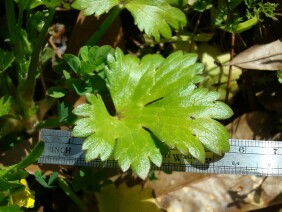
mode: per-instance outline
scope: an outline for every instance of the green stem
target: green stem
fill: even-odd
[[[229,68],[228,77],[226,90],[225,103],[228,103],[229,96],[231,84],[232,72],[232,66],[229,66]],[[231,61],[234,57],[235,53],[235,35],[234,31],[231,35],[231,51],[230,49]]]
[[[24,12],[22,8],[19,8],[19,13],[18,20],[18,24],[21,28],[22,27],[23,21],[23,12]]]
[[[87,205],[78,197],[76,193],[75,194],[65,180],[61,179],[62,178],[57,178],[58,185],[60,186],[60,187],[71,200],[83,211],[87,211],[88,209]]]
[[[40,54],[41,49],[44,43],[48,29],[52,22],[55,13],[55,9],[54,8],[50,8],[49,15],[41,31],[40,32],[39,37],[36,43],[33,51],[32,54],[29,68],[27,78],[23,87],[23,101],[28,105],[24,104],[29,107],[31,103],[33,100],[34,90],[36,78],[36,71]]]
[[[39,141],[34,147],[30,153],[27,156],[17,163],[11,166],[7,167],[6,171],[7,170],[17,169],[21,169],[25,168],[30,165],[36,162],[38,159],[42,154],[44,150],[44,143],[43,141]]]
[[[18,38],[21,31],[21,30],[17,23],[17,19],[16,17],[14,1],[10,0],[5,0],[5,5],[7,21],[9,35],[11,47],[12,47],[15,57],[15,69],[17,70],[18,74],[24,72],[22,64],[24,60],[25,57],[23,48],[22,47],[22,40]]]
[[[95,32],[91,37],[86,44],[87,45],[93,46],[97,44],[97,43],[116,18],[118,16],[122,9],[118,7],[115,7],[111,12],[109,15],[101,25]]]
[[[11,0],[5,0],[6,17],[7,17],[8,28],[10,39],[11,44],[14,46],[15,46],[15,29],[14,31],[16,24],[16,17],[15,13],[14,2]]]
[[[53,128],[62,126],[62,124],[58,118],[53,118],[55,119],[48,119],[38,122],[38,123],[35,127],[36,131],[37,130],[44,128]]]

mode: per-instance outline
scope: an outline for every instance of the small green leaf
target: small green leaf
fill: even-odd
[[[67,93],[67,90],[63,88],[59,87],[50,87],[47,92],[48,94],[48,96],[50,96],[54,98],[60,98],[64,97]]]
[[[89,56],[88,56],[90,48],[92,47],[89,46],[84,46],[80,48],[79,53],[79,57],[84,61],[89,61]],[[95,48],[94,46],[93,48]]]
[[[72,79],[72,86],[74,90],[75,90],[77,94],[81,96],[93,91],[93,85],[88,85],[88,83],[87,83],[81,79]]]
[[[93,74],[94,70],[96,72],[102,70],[105,66],[105,64],[107,60],[107,56],[110,54],[114,54],[114,50],[111,46],[105,45],[106,46],[97,47],[99,46],[89,47],[84,47],[80,50],[79,54],[79,58],[81,58],[81,73],[79,74]]]
[[[107,56],[114,53],[114,51],[112,47],[106,45],[101,47],[95,46],[91,47],[89,46],[85,46],[81,48],[77,57],[73,55],[68,54],[64,54],[63,57],[64,59],[72,70],[77,74],[81,75],[81,76],[98,74],[97,73],[97,72],[103,69],[107,60]]]
[[[62,71],[64,72],[62,72],[64,76],[65,79],[67,80],[71,78],[71,77],[70,73],[65,70]]]
[[[81,67],[81,63],[78,57],[75,56],[70,54],[65,54],[64,53],[63,58],[74,72],[76,73],[80,73]]]
[[[81,72],[79,74],[83,75],[84,74],[89,74],[89,75],[93,74],[94,71],[96,71],[96,67],[98,67],[94,64],[91,64],[87,62],[81,61]]]
[[[64,102],[58,102],[57,106],[58,114],[58,121],[61,123],[67,123],[69,124],[73,122],[74,116],[71,112],[72,110],[72,106],[66,102],[62,101]]]
[[[107,160],[111,155],[117,160],[122,170],[126,171],[129,167],[140,177],[144,179],[148,174],[151,162],[158,166],[162,165],[162,156],[160,150],[157,146],[156,139],[164,142],[167,146],[176,148],[186,155],[188,152],[201,161],[205,160],[205,147],[220,155],[229,150],[228,134],[224,127],[214,119],[227,119],[233,114],[230,108],[222,102],[218,102],[219,92],[210,92],[206,89],[198,88],[194,85],[202,80],[201,74],[204,65],[197,63],[197,54],[184,54],[180,51],[173,53],[165,59],[159,55],[147,55],[140,60],[132,55],[124,55],[118,48],[114,56],[109,55],[106,71],[107,86],[110,92],[116,112],[114,116],[110,115],[100,95],[86,94],[88,104],[83,104],[74,109],[73,113],[80,117],[76,122],[73,131],[73,136],[86,137],[82,147],[86,152],[86,159],[89,161],[99,157],[103,160]]]
[[[240,33],[247,30],[251,28],[259,22],[259,18],[256,16],[252,17],[252,18],[248,20],[238,24],[234,30],[233,32],[238,33]]]
[[[52,184],[56,179],[57,181],[58,176],[58,172],[53,172],[49,178],[48,181],[48,185],[52,185]]]
[[[20,169],[10,169],[12,170],[8,170],[3,177],[5,179],[8,181],[13,181],[22,179],[28,177],[29,173],[24,170]]]
[[[114,54],[114,50],[111,46],[105,45],[100,47],[95,50],[95,47],[90,48],[89,53],[89,63],[96,66],[95,71],[99,71],[103,69],[105,66],[107,59],[108,55],[113,54]]]
[[[13,52],[3,51],[1,48],[0,50],[0,73],[4,72],[10,65],[11,67],[11,65],[15,59]]]
[[[36,171],[34,174],[35,178],[43,187],[48,188],[49,187],[46,181],[46,176],[42,175],[39,171]]]
[[[4,96],[0,98],[0,117],[8,114],[10,110],[12,103],[12,97],[10,96]]]
[[[48,188],[53,188],[57,187],[51,184],[53,184],[56,179],[57,181],[58,176],[58,172],[53,172],[49,178],[48,179],[48,184],[46,181],[47,176],[46,178],[46,176],[37,171],[34,174],[35,178],[43,187]]]
[[[212,0],[198,0],[194,3],[193,8],[197,11],[202,12],[211,8],[212,6]]]
[[[46,47],[42,53],[40,58],[38,59],[40,59],[40,63],[43,64],[45,64],[50,61],[53,56],[54,58],[56,54],[55,54],[54,50],[50,47]]]

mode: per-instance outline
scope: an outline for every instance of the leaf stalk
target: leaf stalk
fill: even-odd
[[[32,102],[34,93],[36,76],[36,70],[38,63],[39,58],[41,49],[43,44],[45,41],[45,39],[48,29],[52,22],[55,12],[55,8],[50,8],[49,15],[41,31],[40,32],[39,37],[35,45],[34,49],[32,53],[30,64],[26,81],[24,85],[23,92],[23,99],[28,103]]]
[[[122,9],[118,7],[115,7],[111,12],[109,15],[101,25],[90,38],[87,42],[86,45],[93,46],[97,44],[97,43],[104,34],[114,21],[121,11]]]

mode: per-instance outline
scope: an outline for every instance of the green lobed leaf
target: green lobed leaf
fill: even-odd
[[[177,30],[180,29],[186,25],[186,18],[184,13],[180,9],[173,7],[163,0],[157,0],[153,1],[149,0],[136,0],[132,1],[128,1],[130,2],[124,6],[131,12],[131,13],[134,18],[136,24],[140,30],[144,31],[147,35],[152,36],[159,42],[161,34],[164,38],[171,38],[172,34],[170,27]]]
[[[188,54],[178,51],[164,58],[160,55],[147,55],[140,60],[132,55],[124,55],[121,50],[117,49],[114,55],[109,55],[106,70],[107,85],[116,111],[115,115],[110,115],[100,95],[86,94],[88,104],[80,105],[72,111],[80,118],[75,123],[72,136],[86,137],[83,146],[88,161],[99,157],[103,160],[107,160],[111,156],[118,161],[120,167],[124,171],[131,167],[134,173],[143,179],[147,177],[151,162],[160,167],[162,160],[162,156],[155,139],[163,141],[167,146],[176,148],[185,154],[189,153],[204,163],[205,157],[204,146],[219,155],[229,150],[228,134],[224,127],[214,119],[226,119],[232,115],[231,109],[224,103],[217,101],[220,95],[219,93],[202,88],[198,88],[194,85],[202,80],[201,74],[204,65],[197,63],[197,54]]]
[[[179,9],[170,5],[167,1],[163,0],[129,0],[125,1],[111,0],[96,0],[92,1],[84,0],[76,0],[71,6],[77,9],[84,10],[84,15],[90,15],[94,14],[98,16],[104,13],[106,13],[115,6],[119,6],[121,8],[125,8],[130,11],[133,17],[134,17],[135,23],[141,31],[144,31],[147,35],[152,36],[158,41],[160,40],[160,36],[167,38],[171,38],[172,34],[171,28],[178,30],[182,28],[186,25],[186,18],[184,13]]]
[[[104,13],[108,13],[110,9],[119,4],[119,1],[117,0],[91,0],[93,1],[85,0],[76,0],[72,5],[72,7],[79,10],[83,10],[85,15],[90,15],[95,14],[93,15],[98,16]]]
[[[77,74],[81,75],[81,76],[98,74],[97,73],[97,72],[102,70],[105,66],[106,61],[109,54],[113,54],[114,52],[113,48],[107,45],[99,47],[97,46],[89,47],[91,46],[85,46],[81,48],[79,52],[78,57],[70,54],[64,54],[63,57],[64,59],[67,63],[70,68]]]
[[[81,62],[81,73],[79,74],[92,74],[94,70],[95,72],[99,71],[103,69],[107,60],[107,56],[114,53],[114,49],[111,46],[105,45],[100,47],[96,46],[91,47],[89,46],[85,46],[81,48],[79,53],[79,57],[82,61]]]
[[[47,92],[48,94],[48,96],[50,96],[54,98],[59,98],[63,97],[67,94],[67,90],[61,87],[50,87]]]

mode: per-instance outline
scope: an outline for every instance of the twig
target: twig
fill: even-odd
[[[229,68],[228,77],[226,90],[225,103],[229,102],[228,101],[230,91],[230,87],[232,75],[232,66],[229,66]],[[235,54],[234,50],[235,46],[235,34],[233,31],[231,38],[231,50],[230,52],[231,56],[231,60],[233,59]]]
[[[108,28],[109,28],[121,11],[122,10],[118,7],[114,8],[106,19],[102,24],[90,38],[87,42],[86,45],[93,46],[97,44],[100,39],[104,34]]]
[[[202,13],[200,13],[195,26],[193,31],[193,35],[192,33],[190,44],[189,47],[188,52],[191,52],[194,41],[194,39],[198,29],[202,15]]]
[[[24,100],[26,105],[24,106],[29,106],[30,102],[32,102],[33,97],[36,78],[36,70],[38,66],[38,62],[40,54],[41,49],[45,40],[48,29],[53,19],[53,17],[55,13],[55,9],[51,8],[49,12],[49,16],[48,16],[42,29],[40,33],[32,54],[30,64],[26,81],[24,85],[23,91],[22,95]]]

